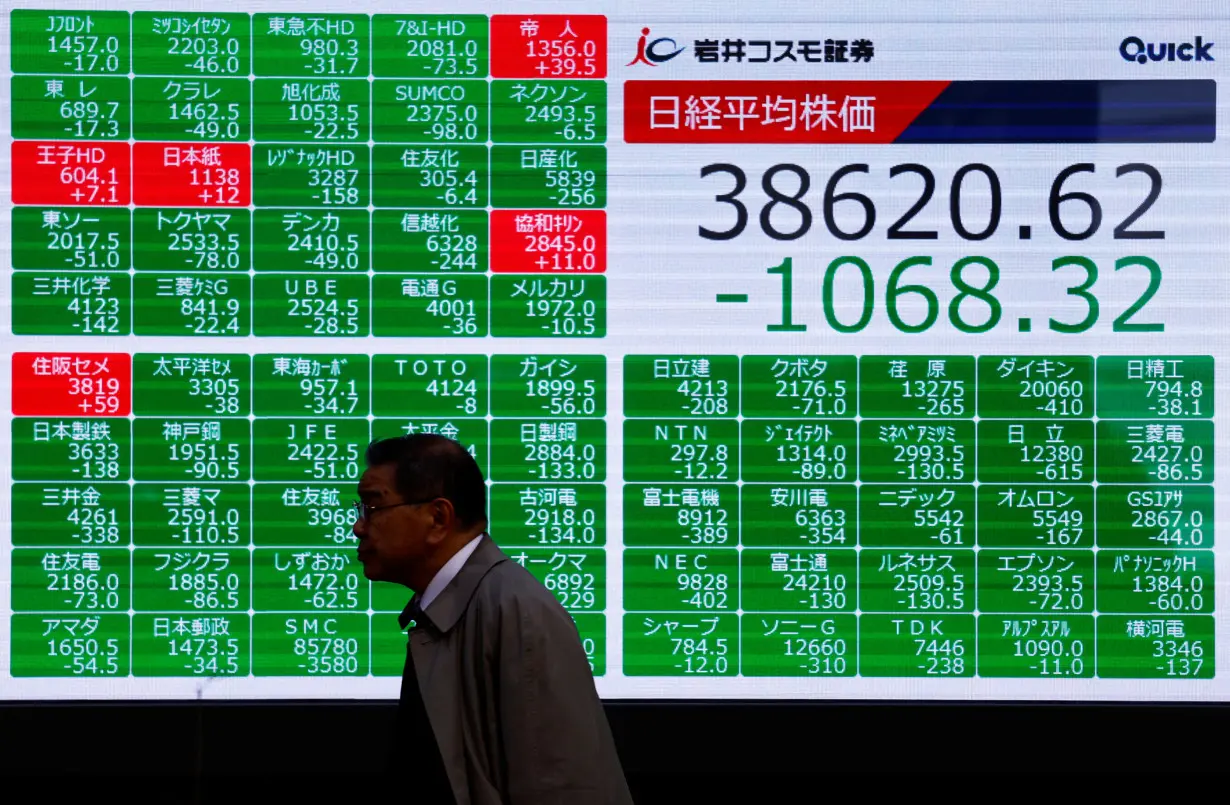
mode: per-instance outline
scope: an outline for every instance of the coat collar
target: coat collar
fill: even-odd
[[[457,574],[428,606],[427,618],[436,631],[442,634],[448,633],[460,620],[483,577],[496,565],[508,559],[507,555],[494,543],[489,535],[484,534],[478,545]]]

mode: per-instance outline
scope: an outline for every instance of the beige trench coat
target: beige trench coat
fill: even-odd
[[[438,633],[429,628],[411,629],[410,641],[424,702],[458,805],[600,805],[632,803],[631,797],[575,623],[550,591],[485,536],[460,571],[425,611]],[[412,759],[407,759],[407,783],[413,780]]]

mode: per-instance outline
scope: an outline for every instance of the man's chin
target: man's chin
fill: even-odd
[[[384,581],[383,574],[380,573],[379,564],[372,559],[360,556],[359,560],[362,567],[364,576],[370,581]]]

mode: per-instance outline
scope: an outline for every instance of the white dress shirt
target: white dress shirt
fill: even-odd
[[[456,576],[484,537],[485,533],[477,536],[460,549],[445,564],[432,579],[423,593],[419,605],[425,612],[434,599]]]

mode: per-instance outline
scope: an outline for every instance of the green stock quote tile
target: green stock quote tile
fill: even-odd
[[[133,477],[139,481],[200,482],[245,481],[251,476],[252,436],[250,423],[243,418],[205,419],[172,419],[158,418],[135,418],[133,428]]]
[[[956,484],[916,485],[863,484],[859,494],[859,541],[865,547],[936,548],[972,548],[975,543],[975,491],[973,487]]]
[[[624,358],[623,410],[626,417],[736,417],[739,413],[739,360],[737,356],[717,355],[629,355]]]
[[[769,677],[814,676],[854,676],[858,666],[858,623],[855,615],[782,615],[759,615],[745,614],[740,619],[741,655],[741,671],[744,676]]]
[[[857,474],[858,439],[857,424],[852,420],[821,422],[809,420],[745,420],[740,425],[741,478],[748,482],[832,482],[853,481]]]
[[[247,416],[251,409],[251,358],[248,354],[158,353],[138,353],[133,356],[133,411],[138,416]]]
[[[452,417],[485,416],[488,412],[488,357],[482,355],[385,354],[374,356],[372,366],[372,412],[378,416]]]
[[[859,555],[859,607],[865,612],[898,613],[909,614],[951,612],[972,612],[976,607],[976,586],[975,553],[971,550],[897,550],[865,549]]]
[[[676,612],[721,611],[733,612],[738,608],[740,586],[739,553],[734,549],[652,549],[630,548],[624,551],[624,608],[629,611],[671,611]]]
[[[11,79],[12,135],[16,139],[59,140],[127,140],[131,126],[128,79],[115,77],[15,76]]]
[[[255,676],[305,677],[312,676],[364,676],[368,674],[370,658],[369,619],[366,614],[329,613],[305,615],[258,614],[253,616],[252,633],[252,669]]]
[[[605,610],[607,581],[606,564],[606,550],[599,548],[588,549],[565,547],[551,548],[521,548],[508,551],[510,558],[527,569],[554,594],[564,608],[570,611],[591,612],[601,612]]]
[[[623,422],[624,480],[636,482],[708,482],[734,481],[738,479],[739,457],[738,423],[733,420],[627,420]]]
[[[302,28],[291,29],[284,14],[256,13],[253,18],[254,63],[253,71],[257,76],[367,77],[370,69],[370,18],[365,14],[313,14],[304,18],[294,17],[290,20],[302,22]]]
[[[1000,420],[984,420],[977,424],[978,478],[983,483],[1008,483],[1089,482],[1093,480],[1094,446],[1094,423],[1090,421],[1017,422]]]
[[[977,490],[979,546],[986,547],[1054,549],[1071,548],[1091,548],[1094,544],[1094,490],[1092,486],[1068,485],[994,485],[982,484]],[[1099,522],[1097,532],[1099,544],[1103,533]]]
[[[1213,548],[1215,527],[1213,487],[1208,486],[1113,486],[1099,486],[1096,492],[1099,548]]]
[[[199,275],[137,275],[134,286],[134,333],[141,335],[242,336],[251,333],[251,280],[245,273],[238,273]]]
[[[741,358],[742,399],[740,413],[747,418],[814,418],[853,417],[858,411],[858,374],[857,359],[853,356],[783,356],[745,356]]]
[[[357,498],[356,484],[333,484],[299,483],[293,484],[259,483],[252,488],[253,534],[255,544],[261,547],[353,547],[358,540],[352,532],[356,516],[352,504]]]
[[[1215,619],[1211,616],[1171,614],[1144,616],[1100,616],[1097,622],[1098,677],[1107,678],[1210,679],[1215,677]]]
[[[607,137],[607,89],[605,80],[523,80],[496,80],[491,83],[491,139],[497,143],[552,143],[561,145],[605,143]]]
[[[494,145],[490,151],[492,205],[498,208],[529,209],[560,208],[601,208],[606,206],[607,151],[604,145],[569,145],[549,146],[535,145]]]
[[[11,232],[12,268],[17,269],[51,269],[92,271],[127,271],[131,261],[131,212],[126,209],[99,209],[41,206],[25,206],[11,208]]]
[[[978,620],[978,674],[983,677],[1091,678],[1095,670],[1095,620],[1092,616],[1049,613],[1042,615],[992,615],[983,613]]]
[[[1021,550],[982,550],[978,555],[978,608],[983,613],[1027,613],[1054,617],[1078,613],[1094,612],[1095,587],[1094,554],[1092,550]]]
[[[246,273],[176,274],[137,273],[133,288],[134,331],[137,335],[194,336],[247,336],[251,331],[252,298],[252,280]]]
[[[252,85],[254,137],[259,142],[336,143],[360,143],[369,140],[369,83],[366,79],[343,78],[257,78]]]
[[[372,279],[373,316],[373,331],[375,336],[416,337],[451,336],[458,337],[482,337],[488,333],[488,276],[466,276],[440,277],[433,275],[377,275]]]
[[[606,279],[603,275],[560,277],[496,275],[491,278],[491,321],[492,335],[499,337],[605,337],[607,316]]]
[[[1088,356],[1023,356],[981,356],[977,359],[978,373],[978,413],[982,418],[1033,419],[1054,419],[1094,416],[1094,360]]]
[[[493,355],[491,361],[491,412],[496,417],[512,416],[529,417],[552,416],[577,417],[601,417],[605,415],[607,395],[606,368],[607,361],[605,355]]]
[[[211,77],[174,77],[136,78],[132,83],[133,137],[138,140],[168,141],[247,142],[251,137],[251,85],[247,78],[223,78]]]
[[[10,63],[13,73],[81,74],[127,74],[130,69],[130,42],[129,13],[122,11],[61,11],[14,9],[9,15],[11,56]]]
[[[132,441],[131,422],[125,418],[74,418],[52,417],[32,418],[20,417],[12,419],[12,478],[16,480],[51,481],[55,480],[92,482],[127,480],[131,473],[130,454]]]
[[[859,621],[859,674],[865,677],[973,677],[976,671],[976,623],[973,615],[863,614]]]
[[[1127,614],[1138,613],[1163,616],[1179,614],[1211,613],[1214,609],[1214,553],[1210,550],[1102,550],[1097,554],[1097,606],[1100,612]]]
[[[242,546],[247,546],[251,540],[252,528],[250,488],[246,482],[226,483],[206,482],[199,484],[175,484],[137,483],[132,487],[133,543],[139,547],[171,547],[188,550]]]
[[[247,271],[251,264],[251,213],[247,210],[213,210],[166,208],[141,208],[133,211],[134,267],[139,271]]]
[[[366,272],[370,261],[369,214],[364,210],[336,208],[301,210],[256,210],[254,226],[254,268],[258,271],[277,271],[339,273]]]
[[[305,419],[261,418],[252,423],[253,476],[257,481],[314,482],[332,484],[340,482],[357,482],[363,467],[363,453],[371,439],[369,424],[365,418],[349,419]]]
[[[483,418],[438,417],[436,418],[378,418],[373,421],[371,431],[373,441],[422,433],[437,433],[460,443],[474,458],[485,476],[489,478],[488,459],[490,450],[489,423]]]
[[[251,620],[249,615],[245,613],[201,613],[187,614],[165,613],[135,615],[132,622],[133,646],[133,675],[154,677],[217,676],[246,676],[250,671]]]
[[[14,335],[128,335],[132,326],[131,277],[125,272],[95,272],[15,271],[12,275],[12,326]]]
[[[1214,423],[1210,420],[1179,421],[1175,422],[1100,420],[1097,424],[1097,478],[1100,483],[1162,483],[1177,484],[1212,483],[1214,479]]]
[[[973,483],[975,472],[976,451],[975,422],[960,420],[936,421],[922,420],[863,420],[859,425],[859,477],[864,482]]]
[[[863,417],[902,418],[968,418],[975,414],[975,362],[973,356],[932,356],[867,356],[860,358],[860,412]]]
[[[298,145],[255,145],[253,150],[252,202],[258,207],[300,207],[337,209],[368,207],[371,176],[370,150],[364,145],[336,145],[324,143]]]
[[[372,20],[373,74],[383,77],[445,78],[484,77],[488,74],[489,46],[489,24],[487,15],[403,14],[374,14]]]
[[[602,420],[587,419],[567,420],[528,420],[494,419],[490,427],[492,454],[490,480],[520,482],[603,481],[606,477],[606,423]]]
[[[854,547],[858,537],[859,514],[856,505],[857,489],[851,484],[810,485],[765,484],[746,484],[739,490],[742,531],[742,544],[746,547],[800,548],[805,547]]]
[[[192,547],[188,548],[142,548],[133,552],[132,561],[133,609],[145,612],[183,612],[246,611],[251,607],[251,554],[247,548],[217,549]]]
[[[570,613],[577,625],[582,645],[590,665],[591,671],[595,676],[604,676],[606,671],[607,644],[606,633],[606,616],[602,613]]]
[[[369,278],[365,275],[344,275],[322,276],[302,274],[258,275],[253,280],[253,327],[257,336],[312,336],[319,337],[364,336],[369,333],[371,312]]]
[[[488,83],[484,80],[442,80],[433,78],[426,80],[402,79],[386,80],[376,79],[372,85],[373,140],[377,142],[412,143],[460,143],[483,144],[489,139],[488,112]]]
[[[371,213],[372,246],[372,268],[378,272],[438,272],[442,274],[461,274],[487,271],[489,261],[489,231],[487,210],[439,210],[421,209],[380,209]]]
[[[353,549],[314,548],[270,548],[255,550],[252,554],[252,575],[253,605],[258,611],[289,612],[365,612],[369,603],[369,584]]]
[[[746,549],[740,553],[740,581],[741,608],[746,612],[802,613],[833,612],[855,612],[858,595],[857,553],[852,549],[818,550],[792,549]]]
[[[652,484],[625,484],[623,488],[623,537],[625,545],[648,547],[729,547],[738,545],[740,540],[740,514],[739,489],[734,483],[722,484],[709,483],[690,485]]]
[[[11,635],[10,674],[14,677],[70,677],[127,676],[129,667],[129,616],[125,614],[14,614],[10,618]]]
[[[487,205],[490,180],[488,149],[481,145],[447,145],[375,145],[372,149],[372,181],[373,203],[379,207],[416,208],[482,208]]]
[[[373,581],[371,585],[372,599],[372,609],[378,612],[400,614],[406,606],[414,593],[406,587],[400,584],[389,582]],[[396,624],[393,628],[399,628]]]
[[[407,656],[407,634],[402,630],[398,621],[398,614],[390,612],[378,612],[370,617],[371,649],[371,672],[373,676],[396,677],[402,676]]]
[[[12,513],[12,543],[14,547],[31,546],[112,547],[128,545],[132,534],[132,519],[129,514],[131,490],[126,483],[45,483],[15,483],[10,486]]]
[[[246,13],[190,13],[176,12],[171,18],[164,12],[138,12],[132,16],[133,68],[138,74],[169,75],[218,75],[247,76],[251,68],[249,49],[251,36],[250,20]]]
[[[606,485],[599,483],[539,484],[515,484],[497,483],[489,486],[488,511],[492,530],[502,547],[544,547],[576,548],[601,547],[606,544]]]
[[[254,413],[259,417],[278,416],[359,417],[368,415],[370,359],[366,354],[300,354],[288,353],[256,354],[253,361]]]
[[[1097,359],[1098,416],[1107,419],[1151,419],[1156,418],[1213,417],[1215,408],[1214,359],[1210,356],[1157,355],[1153,356],[1102,356]]]
[[[626,676],[735,676],[739,673],[740,637],[738,616],[733,613],[700,614],[665,612],[624,614],[623,625],[623,671]]]
[[[130,607],[131,579],[129,550],[125,548],[91,548],[14,548],[11,553],[12,585],[12,611],[17,612],[62,612],[86,614],[102,612],[126,612]]]

